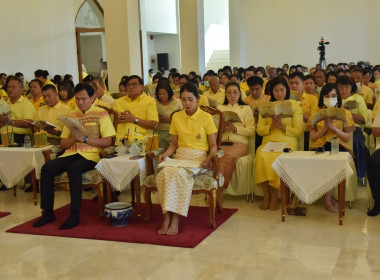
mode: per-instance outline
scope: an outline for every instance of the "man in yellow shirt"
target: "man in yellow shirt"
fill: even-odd
[[[48,134],[48,142],[54,145],[58,145],[60,141],[60,136],[62,132],[64,124],[59,120],[58,116],[67,115],[71,112],[71,108],[61,103],[58,98],[58,93],[56,89],[53,85],[47,84],[42,89],[42,95],[45,105],[39,108],[37,111],[35,121],[45,121],[50,123],[56,126],[56,128],[50,127],[46,127],[45,130]]]
[[[9,99],[7,103],[11,113],[10,117],[6,114],[0,115],[0,133],[8,130],[9,134],[12,130],[14,134],[14,142],[19,144],[23,144],[25,135],[30,135],[33,133],[29,127],[29,123],[35,119],[36,111],[31,102],[26,98],[22,96],[23,92],[23,85],[21,81],[15,77],[10,77],[8,83],[7,88]]]
[[[143,81],[138,75],[131,75],[127,81],[127,96],[117,99],[114,104],[113,109],[119,114],[119,123],[117,127],[117,133],[116,140],[117,142],[124,138],[124,136],[133,135],[133,133],[138,133],[144,136],[147,134],[149,130],[154,130],[159,122],[158,114],[155,100],[151,97],[143,93]]]
[[[225,97],[225,93],[224,89],[221,88],[219,78],[218,76],[212,76],[209,80],[210,88],[208,91],[204,92],[204,94],[203,95],[209,99],[209,101],[210,105],[212,103],[210,101],[215,100],[217,103],[217,105],[221,105],[224,103]]]
[[[309,138],[310,136],[309,131],[306,131],[306,125],[311,114],[312,114],[318,110],[318,102],[315,96],[309,94],[304,91],[304,75],[300,72],[294,72],[289,75],[289,83],[290,89],[296,92],[300,97],[301,105],[303,114],[304,130],[305,131],[304,136],[304,150],[309,150]]]
[[[316,88],[316,90],[319,94],[322,88],[325,83],[326,79],[326,72],[322,69],[317,69],[314,73]]]
[[[95,97],[101,101],[107,103],[109,108],[113,108],[112,107],[115,101],[115,99],[113,99],[111,95],[106,94],[105,90],[106,88],[104,82],[100,77],[96,78],[92,81],[94,83],[96,87],[95,92]]]
[[[249,87],[247,83],[247,79],[252,76],[254,76],[254,69],[252,68],[247,68],[246,70],[245,68],[244,79],[245,80],[240,83],[241,94],[242,92],[242,98],[244,98],[245,92],[249,90]]]
[[[373,90],[367,86],[363,84],[362,79],[363,81],[363,73],[361,69],[357,68],[351,71],[351,77],[356,84],[357,85],[357,89],[356,93],[362,96],[365,101],[366,104],[368,109],[372,109],[374,105],[375,101],[375,98]]]
[[[78,225],[80,221],[80,212],[82,196],[82,174],[94,168],[99,160],[99,153],[100,149],[111,145],[113,137],[116,133],[107,111],[93,105],[94,91],[91,86],[85,83],[78,83],[74,89],[75,96],[77,107],[70,115],[78,120],[84,127],[86,131],[84,133],[74,126],[69,129],[65,126],[61,135],[61,148],[65,150],[64,154],[58,158],[45,164],[42,168],[41,173],[41,208],[43,211],[42,217],[32,226],[40,227],[55,220],[54,210],[54,177],[66,171],[69,178],[71,202],[71,212],[69,217],[59,228],[63,230],[72,228]]]
[[[257,76],[252,76],[247,79],[247,84],[249,88],[249,94],[246,98],[242,98],[243,102],[244,102],[250,106],[252,110],[255,110],[255,114],[255,118],[258,117],[258,111],[254,109],[256,109],[257,105],[264,102],[269,102],[270,100],[270,96],[263,93],[263,88],[264,80],[261,78]]]

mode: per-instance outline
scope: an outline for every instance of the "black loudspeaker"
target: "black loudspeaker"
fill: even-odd
[[[158,70],[163,70],[161,69],[168,70],[169,70],[169,66],[168,53],[157,53],[157,58]]]

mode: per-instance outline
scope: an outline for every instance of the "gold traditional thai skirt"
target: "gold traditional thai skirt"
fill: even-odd
[[[248,149],[248,145],[241,143],[233,143],[233,145],[231,146],[221,146],[221,148],[224,152],[224,154],[222,158],[221,158],[219,162],[220,166],[220,172],[223,174],[224,178],[224,186],[227,187],[235,170],[236,166],[236,163],[240,156],[241,157],[247,155]]]
[[[172,167],[164,167],[158,174],[156,177],[156,184],[158,191],[161,207],[164,215],[167,211],[177,213],[183,216],[187,216],[189,206],[193,187],[193,176],[199,172],[200,172],[201,168],[191,168],[191,169]],[[187,159],[203,161],[207,156],[206,152],[202,150],[181,147],[176,149],[175,159]]]

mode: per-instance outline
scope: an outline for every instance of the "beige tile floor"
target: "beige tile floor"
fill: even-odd
[[[237,207],[239,211],[194,249],[79,239],[5,233],[6,229],[38,216],[40,212],[39,208],[33,205],[31,195],[18,190],[18,195],[15,199],[10,191],[0,192],[0,211],[12,211],[11,215],[0,219],[0,279],[174,279],[305,279],[309,280],[320,279],[380,279],[380,217],[367,217],[365,213],[367,209],[366,189],[359,187],[358,198],[351,209],[347,209],[343,226],[338,226],[337,215],[325,211],[321,202],[308,207],[307,217],[287,217],[285,224],[280,221],[280,212],[262,211],[258,209],[260,197],[253,203],[246,203],[244,197],[225,197],[224,207]],[[56,195],[56,206],[59,207],[69,202],[68,192],[58,191]],[[206,205],[202,195],[192,199],[192,205]],[[129,193],[121,195],[121,200],[129,200]],[[83,195],[88,198],[95,195],[87,192]]]

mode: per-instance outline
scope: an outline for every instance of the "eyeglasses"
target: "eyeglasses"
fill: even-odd
[[[341,85],[343,86],[338,86],[338,88],[340,91],[343,90],[348,90],[352,87],[349,85]]]

